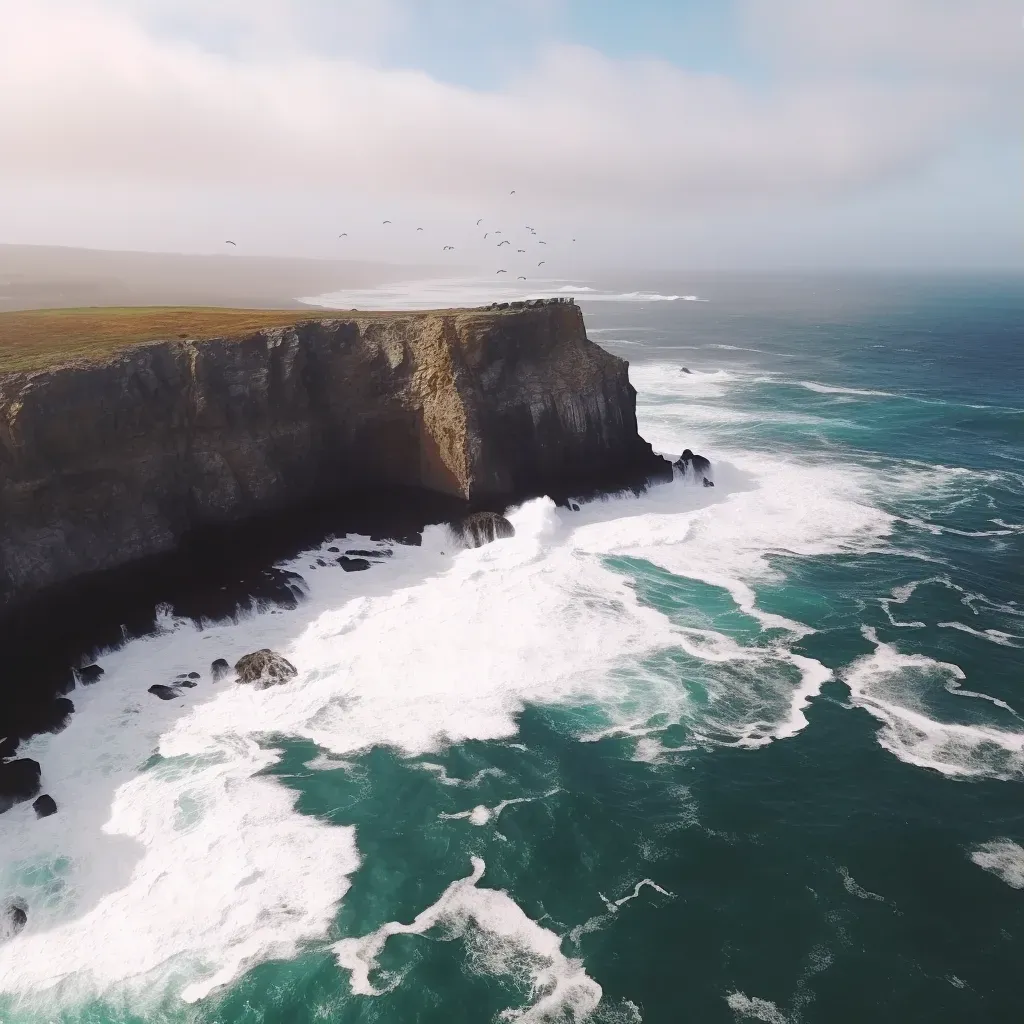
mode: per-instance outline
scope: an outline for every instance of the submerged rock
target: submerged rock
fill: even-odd
[[[53,798],[46,793],[36,799],[33,804],[33,808],[38,819],[50,816],[57,812],[57,805]]]
[[[515,529],[509,520],[499,514],[491,512],[477,512],[468,516],[457,525],[456,531],[462,538],[468,547],[479,547],[500,539],[515,537]]]
[[[16,804],[30,799],[39,793],[40,787],[41,767],[35,760],[24,758],[0,764],[0,814]]]
[[[90,685],[96,682],[104,673],[104,669],[98,665],[92,664],[78,670],[78,676],[83,685]]]
[[[270,649],[263,649],[243,656],[234,666],[240,683],[253,684],[261,688],[281,684],[297,676],[297,669],[286,659]]]
[[[180,692],[174,687],[161,684],[155,684],[149,687],[148,692],[156,696],[162,700],[169,700],[174,699],[180,696]]]
[[[354,558],[343,555],[336,560],[346,572],[363,571],[369,569],[371,564],[366,558]]]
[[[229,674],[231,670],[230,666],[226,659],[218,658],[211,663],[211,674],[214,682],[219,681]]]
[[[682,373],[690,374],[693,372],[685,366],[680,368]]]

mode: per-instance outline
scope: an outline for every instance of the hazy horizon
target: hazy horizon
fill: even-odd
[[[231,240],[240,254],[428,265],[456,256],[460,265],[495,272],[492,230],[540,230],[556,271],[568,277],[611,265],[645,269],[870,268],[1022,268],[1019,103],[1024,81],[1024,29],[1014,0],[772,0],[587,5],[578,0],[509,0],[486,7],[463,0],[218,0],[40,0],[32,5],[0,0],[0,129],[6,148],[0,171],[0,243],[216,254]]]

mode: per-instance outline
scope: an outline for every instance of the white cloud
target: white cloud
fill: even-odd
[[[183,41],[156,37],[137,23],[109,10],[44,2],[11,9],[0,45],[0,134],[6,151],[2,175],[184,182],[236,182],[448,196],[490,195],[512,184],[551,201],[631,207],[669,203],[695,207],[719,199],[832,193],[879,180],[927,157],[942,145],[951,121],[964,113],[964,97],[940,85],[909,83],[895,89],[845,81],[757,93],[724,77],[691,74],[655,61],[617,62],[586,49],[561,46],[549,50],[531,73],[501,92],[478,92],[439,83],[422,73],[375,68],[347,59],[328,60],[286,52],[274,60],[210,52]]]

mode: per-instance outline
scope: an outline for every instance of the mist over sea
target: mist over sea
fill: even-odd
[[[0,815],[0,897],[23,900],[29,923],[18,936],[0,935],[0,1020],[5,1024],[404,1022],[798,1022],[1019,1021],[1024,929],[1024,281],[997,277],[625,275],[620,279],[515,283],[428,281],[308,299],[346,309],[479,304],[537,295],[573,295],[583,308],[590,338],[629,361],[642,435],[673,459],[687,446],[713,460],[714,489],[683,480],[567,510],[542,497],[509,512],[516,538],[458,551],[443,527],[428,527],[418,547],[345,537],[341,547],[381,552],[367,572],[347,573],[325,555],[335,538],[282,564],[306,582],[297,608],[252,604],[227,621],[195,622],[159,606],[152,634],[97,654],[104,679],[73,694],[76,710],[66,731],[29,740],[18,753],[38,760],[60,813],[37,822],[28,803]],[[260,691],[209,680],[209,665],[266,646],[283,652],[301,671],[291,685]],[[147,687],[197,669],[204,678],[178,701],[156,701]]]

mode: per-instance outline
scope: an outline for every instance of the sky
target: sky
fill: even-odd
[[[1024,0],[16,0],[0,0],[0,242],[218,253],[230,237],[242,253],[481,265],[493,257],[481,231],[535,225],[566,268],[737,269],[825,267],[1024,268],[1023,120]]]

